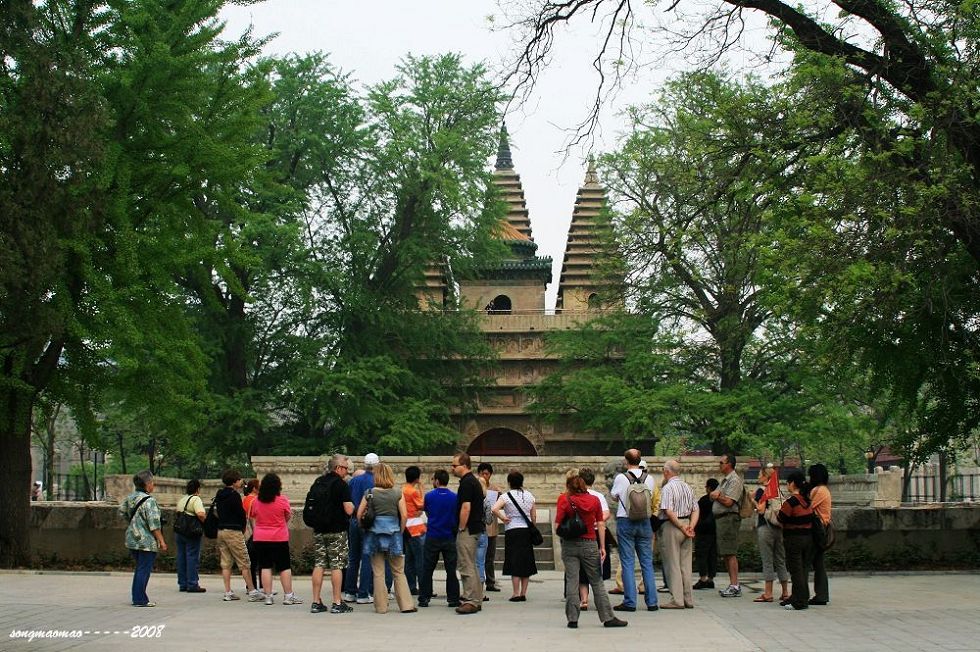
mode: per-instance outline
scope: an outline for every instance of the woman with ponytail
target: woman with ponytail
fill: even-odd
[[[786,564],[791,576],[792,586],[790,599],[779,602],[787,609],[796,610],[808,609],[809,603],[809,590],[806,563],[810,555],[813,542],[811,533],[813,512],[807,497],[809,489],[804,474],[800,471],[795,471],[787,477],[787,488],[791,495],[782,504],[777,518],[783,529],[783,538],[786,555]]]

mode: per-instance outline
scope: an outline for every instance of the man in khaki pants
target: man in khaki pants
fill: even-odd
[[[452,468],[453,474],[460,480],[457,496],[457,506],[459,519],[456,545],[458,560],[458,566],[462,587],[460,594],[460,606],[456,608],[456,613],[462,615],[477,613],[481,610],[484,593],[477,566],[477,544],[480,537],[485,531],[485,525],[483,519],[483,492],[482,485],[471,470],[471,460],[467,453],[460,453],[453,457]]]
[[[664,464],[663,475],[666,481],[660,493],[659,518],[664,521],[660,530],[661,549],[666,580],[672,598],[670,602],[660,603],[660,609],[676,609],[693,608],[692,568],[694,529],[699,518],[698,504],[689,485],[680,479],[681,464],[675,460],[669,460]]]

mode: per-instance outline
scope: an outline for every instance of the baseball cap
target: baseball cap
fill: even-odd
[[[648,468],[648,464],[645,460],[641,460],[639,463],[639,467],[643,469],[647,469]]]
[[[381,462],[379,456],[375,453],[368,453],[364,458],[364,464],[372,466],[376,465]]]

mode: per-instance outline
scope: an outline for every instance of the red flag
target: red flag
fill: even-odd
[[[772,468],[772,472],[769,477],[760,502],[768,501],[770,499],[780,497],[778,468]]]

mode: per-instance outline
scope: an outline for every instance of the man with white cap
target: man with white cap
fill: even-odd
[[[356,519],[351,519],[348,532],[349,536],[349,552],[348,565],[345,576],[343,597],[345,602],[356,602],[362,604],[368,604],[373,602],[371,591],[373,584],[373,574],[370,562],[369,556],[363,554],[363,533]],[[351,499],[354,506],[359,505],[365,493],[374,487],[374,467],[381,462],[377,453],[368,453],[363,460],[364,473],[352,478],[349,483]]]

